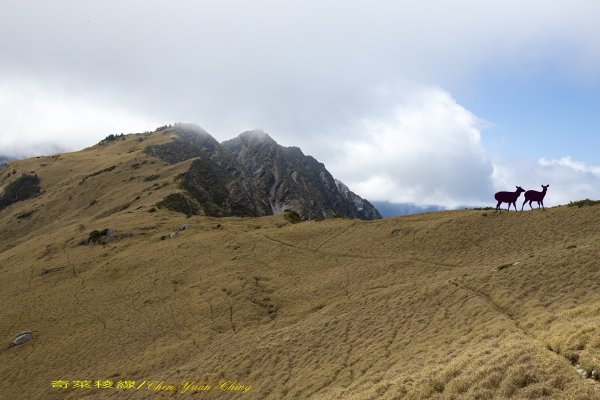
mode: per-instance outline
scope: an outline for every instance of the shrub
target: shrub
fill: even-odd
[[[90,232],[89,237],[90,241],[92,242],[96,242],[102,235],[102,233],[98,230],[94,230]]]
[[[80,183],[81,184],[88,178],[107,172],[113,171],[116,167],[116,165],[112,165],[114,166],[108,167],[106,168],[88,175],[83,178],[82,179]]]
[[[157,132],[165,130],[172,127],[172,125],[162,125],[164,126],[160,126],[155,129],[155,132]]]
[[[196,215],[199,213],[199,209],[195,205],[189,198],[182,193],[171,193],[160,201],[157,205],[160,208],[166,208],[170,210],[180,212],[186,214],[187,216]]]
[[[124,134],[122,133],[120,134],[111,134],[106,137],[99,143],[114,141],[120,138],[124,138]]]
[[[30,217],[35,211],[36,210],[31,210],[22,213],[18,215],[17,216],[18,219],[24,219]]]
[[[36,175],[30,175],[24,174],[12,182],[7,186],[4,192],[0,197],[0,210],[5,208],[14,203],[35,197],[40,193],[40,178]]]
[[[161,177],[159,176],[161,175],[151,175],[147,177],[143,180],[147,182],[149,181],[153,181]]]
[[[115,230],[111,228],[105,228],[101,230],[96,229],[90,232],[86,238],[79,242],[80,245],[84,245],[100,243],[101,244],[106,244],[116,239],[114,235]]]
[[[584,199],[585,200],[581,200],[573,202],[569,202],[568,206],[570,207],[574,206],[578,206],[576,207],[580,208],[584,206],[593,206],[599,204],[600,204],[600,200],[596,200]]]
[[[285,209],[283,215],[286,220],[293,224],[301,222],[302,220],[300,216],[297,212],[294,211],[289,209]]]

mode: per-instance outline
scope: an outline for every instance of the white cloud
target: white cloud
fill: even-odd
[[[600,199],[600,166],[593,166],[574,160],[567,156],[559,159],[548,160],[541,158],[537,163],[526,160],[512,160],[500,159],[494,161],[494,171],[493,178],[496,190],[511,190],[516,185],[521,185],[524,189],[542,191],[541,185],[550,185],[543,203],[548,206],[563,204],[587,198],[594,199]],[[525,200],[521,196],[521,201]]]
[[[600,167],[595,166],[591,166],[579,161],[574,160],[573,161],[571,157],[568,156],[558,159],[549,160],[542,158],[538,161],[539,165],[543,167],[563,167],[567,170],[571,170],[583,173],[589,173],[600,176]]]
[[[492,164],[481,143],[481,128],[486,124],[457,103],[449,93],[437,88],[429,88],[416,91],[404,99],[386,119],[365,119],[356,128],[362,135],[353,135],[342,143],[342,152],[330,166],[331,170],[360,195],[372,200],[386,200],[394,202],[413,202],[419,204],[438,204],[450,207],[466,204],[480,203],[487,197],[492,189]]]
[[[373,116],[382,107],[391,107],[398,100],[390,96],[384,104],[373,99],[371,90],[400,82],[412,85],[430,84],[453,91],[476,84],[483,74],[537,74],[541,66],[576,80],[600,80],[600,26],[597,22],[600,3],[588,0],[495,0],[416,1],[312,0],[299,1],[279,0],[226,0],[215,2],[184,0],[175,3],[106,0],[101,2],[80,2],[65,0],[25,2],[6,0],[10,3],[0,15],[0,74],[10,77],[19,73],[35,80],[42,75],[45,81],[63,80],[68,87],[79,85],[90,93],[106,87],[128,100],[116,99],[118,104],[153,115],[167,113],[173,120],[197,122],[224,139],[246,129],[263,128],[291,143],[298,137],[316,138],[348,124],[354,115]]]
[[[375,119],[366,118],[356,125],[340,143],[337,156],[326,166],[359,195],[371,200],[386,200],[394,202],[441,205],[450,208],[466,205],[495,206],[494,193],[498,191],[513,190],[518,185],[528,190],[541,190],[542,183],[551,185],[544,203],[549,206],[558,205],[585,198],[600,199],[600,166],[589,165],[567,156],[559,159],[548,160],[543,158],[535,162],[524,159],[507,159],[491,156],[481,143],[481,131],[489,124],[481,120],[455,101],[449,93],[438,88],[427,88],[413,91],[405,97],[389,115]]]
[[[2,131],[0,135],[0,154],[6,154],[22,156],[31,156],[69,150],[78,150],[100,140],[111,133],[134,132],[152,129],[159,125],[154,119],[141,114],[134,113],[98,96],[94,97],[71,94],[58,87],[45,87],[32,82],[0,80],[0,121],[2,121]]]

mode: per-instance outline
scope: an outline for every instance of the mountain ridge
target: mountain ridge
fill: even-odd
[[[174,127],[163,127],[159,131],[124,135],[111,135],[97,144],[79,151],[10,161],[10,172],[0,174],[0,196],[8,185],[23,175],[37,175],[40,189],[33,201],[17,202],[0,213],[7,213],[17,209],[19,215],[31,215],[18,221],[43,230],[51,229],[61,217],[64,222],[102,219],[118,213],[130,213],[138,210],[153,211],[162,207],[190,215],[229,216],[257,216],[283,212],[285,208],[294,209],[307,219],[317,219],[342,215],[352,218],[362,217],[339,192],[332,178],[323,165],[297,148],[284,148],[273,141],[263,150],[269,154],[278,154],[282,157],[279,161],[283,166],[269,182],[242,170],[238,159],[249,156],[248,148],[237,156],[197,125],[179,124]],[[316,199],[312,209],[300,197],[310,195],[311,191],[305,190],[294,197],[295,182],[284,174],[295,172],[288,168],[286,158],[288,154],[313,166],[312,174],[323,172],[329,177],[329,198]],[[11,236],[11,226],[0,232],[0,239]],[[317,194],[324,190],[324,186],[314,190]],[[267,184],[280,182],[276,188]],[[280,196],[273,201],[268,196]],[[265,185],[257,190],[257,183]],[[272,187],[272,193],[265,192]]]
[[[196,204],[185,209],[185,213],[202,213],[215,216],[240,215],[257,216],[282,213],[286,209],[291,209],[306,219],[324,218],[339,215],[353,218],[372,219],[382,218],[379,212],[367,201],[352,193],[352,198],[341,192],[334,179],[322,163],[303,153],[299,147],[283,147],[263,131],[257,130],[244,132],[234,138],[220,143],[199,126],[188,124],[178,124],[164,130],[164,134],[174,135],[172,142],[146,147],[145,152],[172,164],[195,158],[187,172],[182,175],[182,186],[186,191],[186,200],[180,199],[177,204]]]

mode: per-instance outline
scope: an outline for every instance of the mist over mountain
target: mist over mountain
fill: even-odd
[[[372,201],[371,203],[375,206],[382,216],[384,218],[388,218],[396,216],[415,214],[419,213],[437,211],[441,211],[445,209],[444,207],[437,205],[420,205],[413,203],[395,203],[387,201]]]
[[[0,153],[0,168],[4,167],[7,164],[12,160],[15,158],[4,155],[1,155]]]

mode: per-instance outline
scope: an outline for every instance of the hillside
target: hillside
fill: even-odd
[[[170,134],[130,135],[74,153],[16,161],[0,170],[0,194],[18,175],[34,174],[40,178],[40,195],[0,209],[0,335],[4,349],[0,354],[0,398],[5,399],[423,399],[522,399],[600,399],[597,371],[600,366],[600,267],[600,207],[561,207],[525,212],[445,211],[370,221],[337,217],[291,224],[282,215],[255,217],[214,217],[185,214],[154,206],[179,187],[174,178],[190,169],[192,158],[172,165],[144,152],[144,147],[172,142]],[[184,380],[212,386],[208,391],[176,393],[169,385],[181,390]],[[19,331],[32,331],[32,341],[8,349]],[[135,380],[134,388],[96,388],[96,380],[116,385]],[[69,388],[52,388],[52,381],[68,380]],[[74,381],[90,381],[91,388],[73,388]]]

